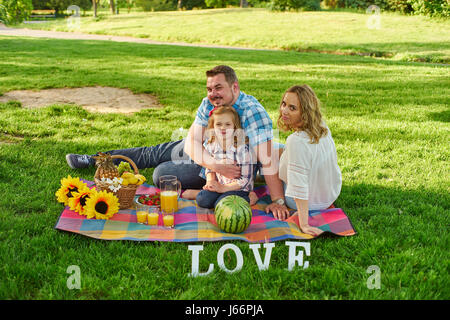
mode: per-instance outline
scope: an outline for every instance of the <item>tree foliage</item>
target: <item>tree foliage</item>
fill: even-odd
[[[33,4],[33,8],[36,10],[54,10],[58,13],[65,11],[70,5],[74,5],[78,6],[82,10],[88,10],[92,8],[92,0],[32,0]]]
[[[320,0],[272,0],[270,6],[272,10],[278,11],[295,10],[316,11],[320,10]]]
[[[450,0],[324,0],[325,5],[331,8],[345,8],[366,9],[371,5],[376,5],[382,10],[401,12],[405,14],[417,14],[440,17],[449,17],[449,12]]]
[[[0,0],[0,21],[7,25],[10,24],[15,24],[20,23],[29,17],[33,9],[32,0]]]

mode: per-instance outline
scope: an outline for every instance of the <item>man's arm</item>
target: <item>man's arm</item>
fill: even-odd
[[[215,171],[211,165],[214,161],[214,160],[203,147],[203,137],[206,131],[206,127],[193,123],[190,128],[187,136],[185,139],[184,152],[189,155],[192,160],[199,165],[209,169],[212,171]]]
[[[190,128],[187,136],[185,140],[184,152],[196,163],[201,166],[209,169],[231,179],[236,178],[240,176],[240,168],[236,165],[216,163],[215,159],[206,151],[203,145],[203,138],[207,128],[193,122]]]

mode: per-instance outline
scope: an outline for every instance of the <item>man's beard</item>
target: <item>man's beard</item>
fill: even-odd
[[[231,97],[230,101],[223,101],[223,99],[221,96],[220,99],[222,99],[223,103],[219,104],[216,103],[216,97],[213,98],[212,101],[210,101],[215,107],[219,107],[228,105],[232,105],[232,102],[235,101],[235,95],[233,91],[231,93]]]

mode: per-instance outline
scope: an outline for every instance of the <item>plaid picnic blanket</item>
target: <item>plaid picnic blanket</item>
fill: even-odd
[[[218,228],[215,220],[214,211],[198,207],[194,200],[179,199],[178,205],[180,209],[174,214],[175,228],[164,228],[161,215],[158,226],[151,226],[137,223],[136,212],[133,208],[121,210],[108,220],[88,219],[65,207],[55,225],[55,229],[71,232],[93,238],[105,240],[159,241],[184,242],[218,241],[241,240],[251,243],[269,242],[292,239],[304,240],[315,238],[301,232],[298,223],[298,217],[292,217],[284,221],[280,221],[274,218],[272,214],[265,213],[264,209],[271,200],[266,185],[255,189],[260,200],[252,207],[252,218],[250,226],[243,232],[238,234],[225,233]],[[331,208],[326,210],[309,212],[309,224],[329,233],[340,236],[349,236],[357,234],[349,219],[341,208]],[[160,191],[155,187],[144,183],[137,189],[136,197],[141,194],[152,194]],[[88,185],[93,186],[93,181],[85,181]]]

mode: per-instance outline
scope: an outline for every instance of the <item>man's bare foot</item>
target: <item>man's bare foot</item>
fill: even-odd
[[[257,202],[259,198],[258,197],[254,191],[252,191],[249,193],[250,203],[251,207],[253,205],[257,203],[255,202]]]
[[[193,200],[195,200],[197,195],[201,190],[193,189],[187,189],[182,193],[181,197],[184,199]]]

